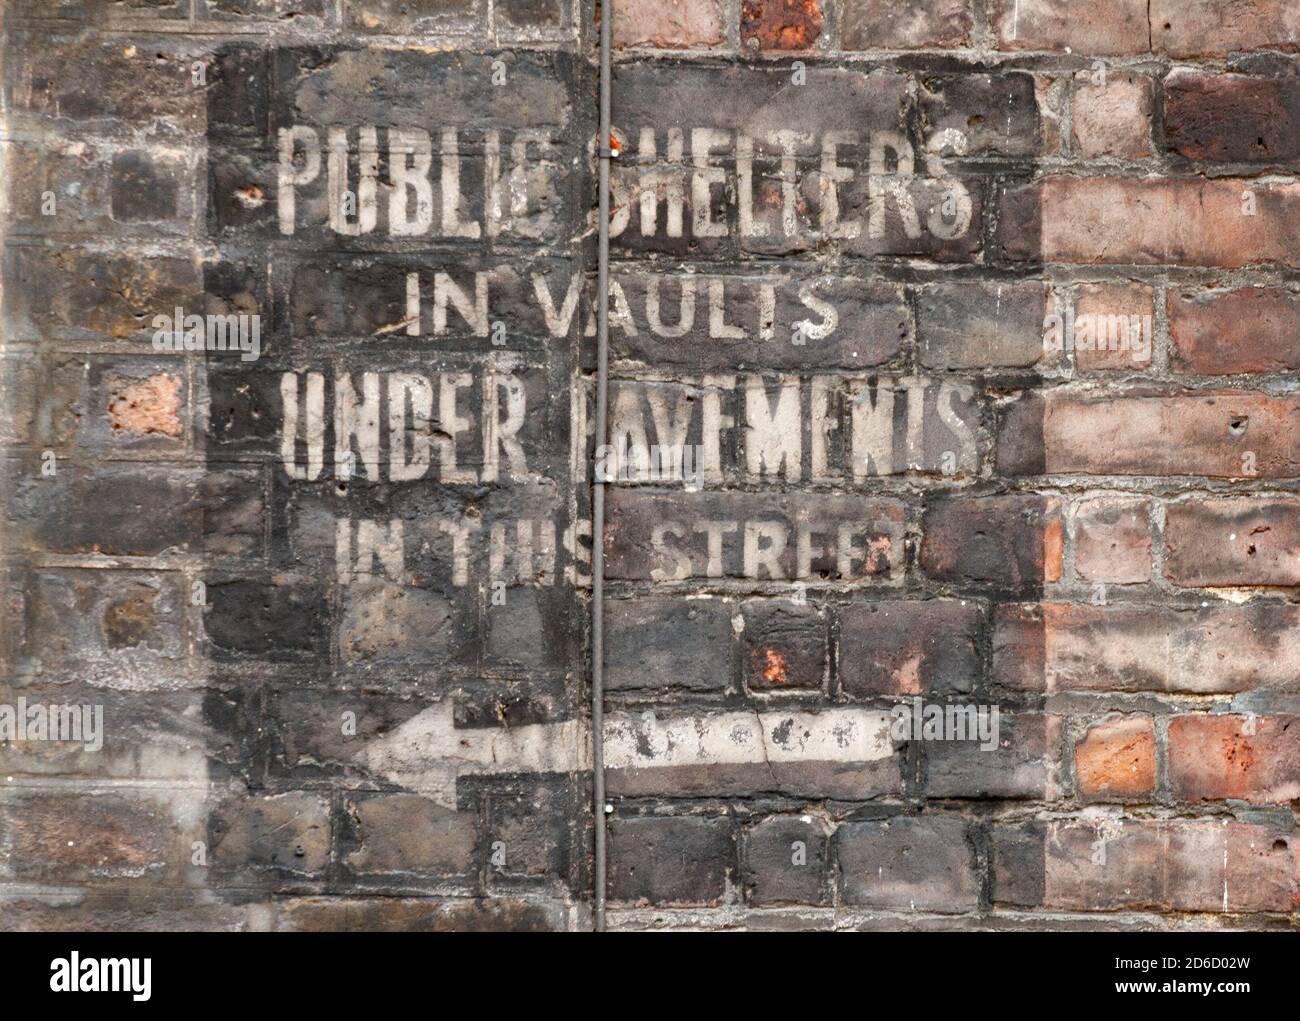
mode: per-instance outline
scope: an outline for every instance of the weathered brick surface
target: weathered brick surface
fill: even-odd
[[[1148,3],[1144,0],[1100,0],[1082,18],[1077,8],[1067,0],[993,0],[992,19],[1000,47],[1009,50],[1041,50],[1057,52],[1069,50],[1086,55],[1110,56],[1146,52],[1149,44]]]
[[[1168,292],[1168,313],[1172,345],[1171,367],[1182,373],[1214,376],[1288,371],[1300,366],[1300,347],[1296,339],[1296,330],[1300,323],[1300,298],[1286,290],[1268,287],[1243,287],[1205,293],[1189,290]]]
[[[1175,72],[1165,79],[1164,125],[1167,145],[1173,151],[1193,161],[1287,163],[1300,157],[1300,89],[1294,79],[1227,74],[1217,75],[1195,72]]]
[[[1108,817],[1093,819],[1064,819],[1021,828],[998,827],[992,836],[995,903],[1019,906],[1040,906],[1068,911],[1118,911],[1135,909],[1205,912],[1287,912],[1293,909],[1297,888],[1295,846],[1289,829],[1222,820],[1124,820]]]
[[[595,812],[608,821],[610,927],[915,929],[1295,927],[1297,920],[1300,649],[1300,432],[1294,372],[1300,365],[1300,95],[1292,69],[1300,18],[1291,0],[615,0],[599,6],[613,27],[613,138],[597,140],[596,4],[583,0],[13,0],[5,5],[0,446],[0,929],[575,930],[592,924]],[[592,467],[610,471],[605,507],[605,806],[591,806]],[[609,435],[596,437],[595,150],[612,146]],[[257,349],[182,344],[188,315],[223,336],[256,316]]]
[[[1073,100],[1073,143],[1080,157],[1091,159],[1109,157],[1124,159],[1141,159],[1151,155],[1151,120],[1154,104],[1154,86],[1151,78],[1141,75],[1111,72],[1100,75],[1094,73],[1081,73],[1077,76]]]
[[[1154,726],[1151,716],[1133,715],[1102,721],[1087,730],[1073,750],[1079,794],[1099,799],[1132,798],[1137,799],[1154,792],[1156,777],[1156,748]]]
[[[1294,800],[1300,781],[1300,733],[1296,716],[1179,716],[1169,723],[1169,768],[1171,789],[1175,796],[1187,801],[1235,798],[1258,803],[1283,803]]]

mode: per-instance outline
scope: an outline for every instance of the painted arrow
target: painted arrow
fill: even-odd
[[[607,716],[603,733],[607,769],[649,769],[677,767],[814,762],[869,763],[893,755],[888,712],[851,707],[814,712],[742,711],[679,714],[661,717],[651,713],[615,713]],[[586,721],[577,720],[512,727],[455,728],[451,700],[443,700],[419,713],[383,737],[370,742],[358,756],[358,762],[368,770],[454,809],[457,777],[469,775],[571,773],[591,769],[589,730]]]

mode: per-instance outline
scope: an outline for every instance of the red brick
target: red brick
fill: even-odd
[[[1300,608],[1283,603],[1261,601],[1238,605],[1216,605],[1186,609],[1155,605],[1000,605],[994,614],[993,673],[999,684],[1035,691],[1085,691],[1227,693],[1255,690],[1300,691]]]
[[[819,0],[742,0],[740,16],[740,34],[742,46],[747,49],[790,51],[810,49],[822,34],[824,19]]]
[[[703,49],[719,47],[726,42],[726,26],[720,0],[658,0],[654,3],[616,3],[612,5],[613,14],[612,35],[615,48],[646,47],[665,49]]]
[[[1002,471],[1013,474],[1063,474],[1293,478],[1300,474],[1300,446],[1295,442],[1300,418],[1300,398],[1228,393],[1136,397],[1084,395],[1058,391],[1020,401],[1005,418],[998,438],[998,464]]]
[[[1168,728],[1169,782],[1172,795],[1183,801],[1238,799],[1256,803],[1284,803],[1300,798],[1300,716],[1185,715],[1171,721]]]
[[[992,12],[992,25],[998,36],[999,48],[1005,50],[1038,50],[1100,56],[1142,53],[1148,50],[1147,0],[1092,0],[1085,14],[1081,12],[1077,0],[995,0]]]
[[[955,48],[969,45],[972,22],[969,0],[840,0],[840,47],[845,50],[866,50],[870,49],[909,50],[928,48]]]
[[[1193,160],[1272,163],[1294,161],[1300,154],[1300,78],[1271,78],[1249,75],[1175,71],[1166,78],[1164,112],[1166,143],[1169,150]]]
[[[1274,288],[1244,287],[1226,292],[1169,291],[1167,302],[1172,348],[1170,363],[1174,371],[1210,375],[1288,371],[1300,368],[1300,295]]]
[[[1219,55],[1263,49],[1295,52],[1300,38],[1300,8],[1291,0],[1206,0],[1150,0],[1150,15],[1152,47],[1154,51],[1178,57]]]
[[[1255,264],[1300,265],[1300,184],[1237,179],[1082,177],[1051,176],[1003,195],[1001,214],[1002,240],[1008,259],[1067,263],[1210,266],[1230,269]]]
[[[1114,497],[1099,497],[1082,502],[1076,512],[1075,563],[1078,576],[1086,581],[1121,584],[1147,582],[1151,574],[1151,538],[1149,520],[1150,502],[1144,498]]]
[[[1093,71],[1079,73],[1076,78],[1073,106],[1073,144],[1078,154],[1087,159],[1110,157],[1125,159],[1140,159],[1151,155],[1151,120],[1154,101],[1153,81],[1147,76],[1107,70],[1100,81]]]
[[[1165,538],[1166,542],[1165,575],[1173,583],[1196,587],[1247,586],[1292,586],[1300,584],[1300,503],[1293,498],[1222,498],[1190,499],[1166,505]]]
[[[1152,793],[1155,785],[1156,761],[1154,724],[1151,715],[1135,714],[1106,719],[1090,727],[1074,748],[1077,785],[1080,795],[1096,799],[1137,798]]]

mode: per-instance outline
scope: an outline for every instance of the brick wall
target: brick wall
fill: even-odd
[[[593,436],[595,33],[592,5],[561,0],[8,0],[2,449],[6,504],[0,706],[100,706],[103,746],[34,737],[0,743],[0,928],[587,928],[592,888],[589,736],[591,464],[615,470],[606,516],[606,728],[611,928],[1266,928],[1295,926],[1300,895],[1300,644],[1294,594],[1300,582],[1300,184],[1299,14],[1284,0],[702,0],[615,0],[609,447]],[[257,352],[168,345],[190,316],[259,318]]]

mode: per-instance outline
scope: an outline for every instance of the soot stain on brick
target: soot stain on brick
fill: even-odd
[[[561,582],[549,587],[530,574],[508,590],[508,611],[483,607],[476,580],[457,588],[446,565],[407,542],[407,579],[378,578],[344,589],[335,585],[335,518],[403,522],[409,539],[436,517],[469,517],[483,530],[536,512],[524,486],[340,480],[328,469],[316,481],[289,480],[278,463],[282,372],[332,371],[339,353],[290,348],[308,316],[267,283],[277,251],[274,127],[325,117],[366,72],[353,122],[374,121],[384,133],[404,95],[439,96],[462,87],[467,121],[505,117],[526,126],[558,112],[573,129],[557,141],[570,147],[592,119],[574,98],[586,94],[592,73],[567,53],[499,52],[527,102],[509,110],[489,83],[490,56],[346,47],[259,46],[240,42],[214,54],[208,102],[207,225],[219,257],[204,263],[204,314],[261,314],[262,352],[255,362],[209,350],[205,355],[208,424],[204,453],[211,506],[203,516],[203,543],[231,554],[205,569],[204,652],[214,684],[202,700],[203,725],[247,786],[248,798],[227,800],[209,813],[210,841],[247,858],[246,867],[212,874],[217,897],[244,901],[318,888],[326,879],[357,895],[393,888],[380,865],[359,872],[359,862],[399,862],[417,837],[358,825],[359,802],[335,789],[360,783],[390,797],[408,797],[433,854],[469,855],[445,876],[421,859],[404,883],[431,894],[452,875],[474,895],[529,890],[572,901],[590,893],[590,777],[512,774],[457,776],[453,806],[439,805],[357,759],[357,748],[386,740],[443,700],[451,703],[454,728],[511,730],[570,722],[582,705],[568,680],[581,674],[585,628],[580,595]],[[384,262],[401,287],[403,265],[427,261],[427,241],[372,246],[309,226],[298,231],[317,256],[341,262],[329,272],[363,281],[356,293],[340,291],[339,321],[352,325]],[[386,336],[382,345],[350,348],[343,371],[354,374],[428,364],[455,368],[463,352],[429,351],[429,340]],[[431,927],[555,928],[552,911],[469,900],[429,918]],[[577,352],[538,347],[546,392],[565,394]],[[528,410],[553,448],[567,452],[568,407],[556,398],[533,412]],[[576,215],[589,174],[580,167],[556,184],[566,215]],[[529,469],[557,478],[559,454],[542,444],[529,452]],[[254,507],[236,482],[252,465],[270,476]],[[515,5],[530,25],[546,19],[548,4]],[[504,867],[488,864],[497,838],[507,843]],[[355,713],[355,737],[339,732],[344,713]],[[539,256],[573,260],[579,253],[539,248]],[[231,543],[232,526],[247,530],[247,542]],[[416,693],[408,675],[417,671],[427,678]],[[266,795],[273,799],[260,817],[255,808]],[[367,834],[383,848],[357,846]],[[333,253],[359,244],[356,256]],[[558,244],[579,233],[566,227]]]

